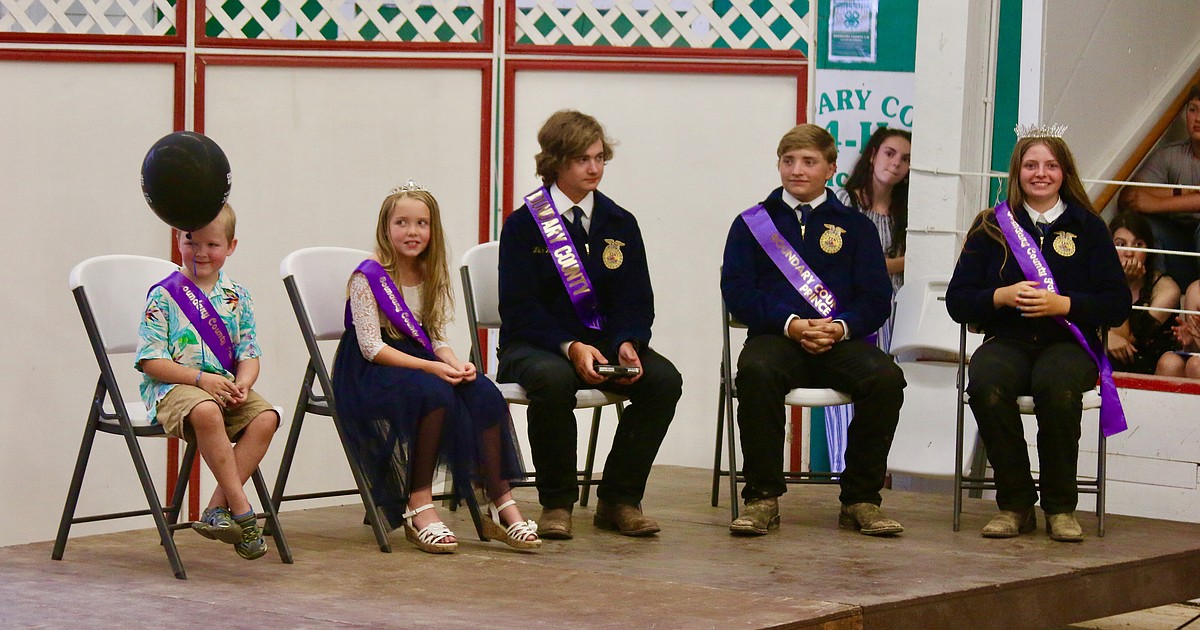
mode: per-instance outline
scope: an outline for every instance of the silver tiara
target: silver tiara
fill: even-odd
[[[1066,125],[1054,123],[1055,124],[1019,124],[1015,126],[1014,130],[1018,139],[1033,138],[1063,138],[1068,126]]]
[[[410,178],[405,184],[394,188],[389,191],[389,195],[405,192],[413,192],[417,191],[428,192],[427,189]]]

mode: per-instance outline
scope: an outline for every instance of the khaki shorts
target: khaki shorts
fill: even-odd
[[[185,425],[184,420],[197,404],[206,401],[217,401],[214,397],[202,389],[191,385],[179,384],[172,388],[157,404],[157,421],[161,424],[168,435],[191,441],[194,437],[194,431],[190,425]],[[255,391],[251,390],[245,402],[236,408],[222,410],[227,434],[231,442],[235,441],[248,424],[265,411],[275,412],[274,408]],[[276,429],[280,421],[276,411]]]

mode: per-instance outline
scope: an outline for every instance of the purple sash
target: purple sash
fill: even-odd
[[[354,271],[362,273],[367,280],[380,310],[391,323],[400,331],[421,344],[430,352],[434,352],[432,343],[405,302],[400,290],[379,262],[369,259],[362,262]],[[345,319],[346,328],[351,328],[353,324],[348,301]]]
[[[759,204],[740,214],[752,234],[770,259],[800,295],[823,317],[834,317],[838,313],[837,300],[833,293],[827,289],[824,282],[813,272],[802,258],[780,233],[772,221],[763,205]]]
[[[1028,280],[1037,281],[1049,292],[1059,294],[1056,283],[1040,249],[1034,242],[1031,235],[1021,227],[1007,203],[1003,202],[995,208],[997,222],[1022,271]],[[1112,373],[1111,365],[1105,353],[1095,353],[1078,326],[1061,316],[1054,316],[1055,321],[1066,328],[1097,365],[1100,376],[1100,392],[1101,396],[1100,425],[1106,437],[1120,433],[1128,428]]]
[[[550,254],[555,267],[581,322],[587,327],[596,330],[601,330],[603,320],[599,313],[593,286],[582,263],[576,247],[565,228],[547,188],[543,186],[523,198],[533,216]]]
[[[162,287],[178,306],[197,332],[202,342],[212,350],[224,368],[231,373],[236,373],[236,363],[234,359],[234,347],[230,333],[214,307],[203,291],[182,272],[176,271],[150,288]]]

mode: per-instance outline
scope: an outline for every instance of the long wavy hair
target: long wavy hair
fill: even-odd
[[[438,202],[428,191],[421,190],[398,191],[386,197],[381,206],[377,223],[375,252],[379,262],[399,286],[399,257],[392,245],[389,235],[389,227],[393,209],[399,199],[412,198],[426,205],[430,213],[430,237],[427,247],[417,258],[422,280],[420,291],[421,307],[417,315],[424,330],[432,339],[444,339],[444,331],[453,307],[453,300],[447,262],[447,251]],[[390,321],[384,320],[382,324],[383,329],[394,338],[402,338]]]
[[[603,127],[596,118],[575,110],[561,110],[551,115],[539,130],[537,138],[541,150],[535,157],[536,171],[547,187],[554,182],[559,171],[573,158],[583,155],[591,145],[598,141],[602,143],[602,160],[608,163],[613,157],[614,141],[607,136]]]
[[[1008,205],[1013,212],[1021,211],[1024,205],[1024,195],[1020,183],[1020,170],[1026,152],[1034,145],[1041,144],[1047,148],[1058,162],[1063,174],[1063,179],[1058,194],[1067,205],[1076,205],[1084,208],[1093,214],[1099,215],[1088,196],[1079,175],[1073,155],[1063,139],[1054,137],[1020,138],[1015,145],[1009,165],[1007,191]],[[1005,239],[994,217],[995,212],[994,208],[989,208],[981,212],[967,236],[968,240],[976,230],[982,230],[993,239],[1003,244]]]
[[[1147,249],[1153,249],[1157,247],[1149,221],[1140,213],[1133,211],[1123,211],[1114,216],[1108,225],[1110,233],[1114,235],[1117,230],[1123,228],[1128,230],[1135,238],[1144,242]],[[1147,253],[1145,263],[1147,270],[1154,269],[1159,254]]]
[[[860,208],[869,210],[874,205],[873,192],[873,161],[884,141],[893,137],[899,137],[912,144],[912,132],[902,129],[881,127],[873,133],[852,170],[844,186],[850,197]],[[904,255],[906,248],[906,232],[908,220],[908,198],[910,177],[906,177],[892,188],[888,206],[891,219],[891,245],[887,253],[888,257],[898,257]]]

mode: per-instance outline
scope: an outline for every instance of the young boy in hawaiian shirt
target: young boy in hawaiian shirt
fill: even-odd
[[[203,228],[189,232],[175,231],[183,263],[180,272],[204,293],[227,330],[236,364],[233,373],[224,367],[216,352],[202,341],[196,327],[164,287],[156,284],[148,294],[146,310],[140,325],[136,367],[145,374],[140,389],[151,423],[161,423],[167,434],[197,443],[198,450],[216,479],[217,487],[200,519],[191,526],[205,537],[233,544],[240,557],[256,560],[268,549],[243,486],[257,468],[281,419],[275,409],[251,388],[259,375],[259,348],[251,298],[245,288],[228,278],[221,270],[228,256],[236,250],[235,215],[230,205],[225,205],[215,219]]]

